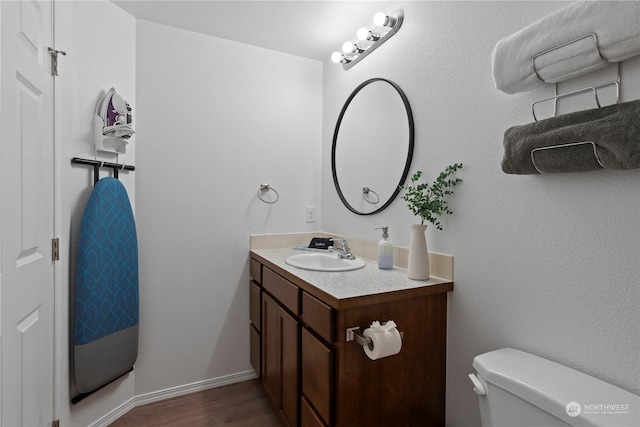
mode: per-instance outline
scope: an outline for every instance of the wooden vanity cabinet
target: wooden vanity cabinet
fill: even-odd
[[[444,426],[445,396],[447,294],[454,287],[451,282],[402,291],[338,300],[264,259],[253,255],[251,261],[261,262],[261,288],[252,280],[252,300],[261,299],[261,325],[252,326],[261,341],[261,376],[266,393],[285,425],[307,427],[400,426]],[[346,341],[345,329],[357,326],[364,330],[374,320],[385,321],[394,320],[404,334],[401,352],[396,355],[378,360],[369,359],[359,344]]]

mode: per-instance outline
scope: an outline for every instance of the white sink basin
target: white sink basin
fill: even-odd
[[[292,255],[285,259],[286,264],[302,269],[317,271],[335,272],[340,271],[348,271],[362,268],[367,264],[362,260],[357,258],[355,259],[345,259],[339,258],[336,254],[328,253],[320,253],[315,252]]]

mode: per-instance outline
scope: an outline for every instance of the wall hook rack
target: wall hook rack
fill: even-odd
[[[95,160],[86,159],[75,157],[71,159],[71,164],[80,164],[93,166],[94,172],[94,185],[98,182],[99,178],[99,169],[103,167],[113,169],[113,174],[114,178],[119,179],[119,171],[135,171],[135,166],[116,163],[107,162]]]

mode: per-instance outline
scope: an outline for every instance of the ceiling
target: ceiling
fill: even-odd
[[[243,0],[229,1],[207,0],[111,0],[118,6],[137,18],[196,32],[322,61],[328,59],[333,51],[339,50],[344,41],[354,39],[356,30],[363,26],[372,27],[372,16],[379,11],[391,13],[394,9],[389,1],[313,1],[309,0],[287,1],[247,1]]]

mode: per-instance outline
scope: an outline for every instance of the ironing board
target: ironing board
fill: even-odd
[[[127,193],[121,182],[111,177],[105,177],[96,183],[85,208],[78,241],[75,289],[73,312],[73,361],[76,390],[82,394],[91,393],[132,370],[138,351],[139,298],[138,283],[138,255],[136,229],[133,214]],[[77,396],[71,402],[80,401]]]

